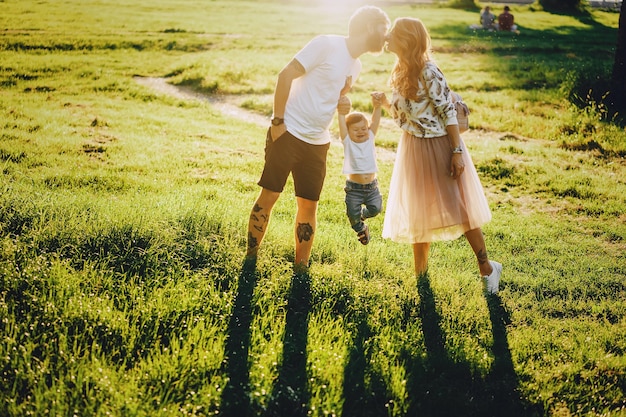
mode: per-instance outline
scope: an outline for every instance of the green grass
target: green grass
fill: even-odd
[[[383,215],[369,221],[373,239],[366,248],[359,244],[344,215],[340,144],[331,146],[326,185],[320,202],[318,230],[309,278],[292,273],[294,200],[291,181],[278,203],[254,274],[242,266],[249,210],[257,194],[266,127],[225,115],[211,102],[173,97],[134,82],[134,75],[161,77],[204,93],[237,95],[242,107],[269,116],[276,73],[315,33],[344,33],[354,4],[322,2],[182,1],[159,0],[145,4],[120,2],[2,2],[0,52],[0,415],[180,416],[185,415],[379,416],[448,415],[485,416],[626,416],[626,167],[626,134],[621,126],[606,122],[604,107],[583,93],[581,109],[567,100],[597,73],[601,78],[612,64],[618,14],[597,11],[580,18],[549,14],[529,7],[513,7],[521,31],[519,35],[473,32],[466,28],[477,20],[477,13],[433,6],[385,5],[390,17],[420,16],[432,33],[436,58],[451,84],[471,106],[471,130],[464,136],[490,201],[494,219],[483,228],[491,256],[506,265],[499,297],[484,299],[472,252],[464,239],[432,245],[429,280],[413,277],[411,247],[380,239]],[[369,112],[368,92],[385,89],[393,56],[363,56],[364,70],[351,94],[355,108]],[[389,182],[399,130],[386,120],[379,132],[379,177],[384,195]]]

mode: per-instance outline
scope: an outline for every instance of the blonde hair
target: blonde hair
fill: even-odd
[[[369,27],[377,25],[382,23],[388,26],[390,23],[388,16],[383,10],[375,6],[362,6],[354,12],[349,21],[349,36],[358,36],[368,31]]]
[[[345,119],[346,122],[346,126],[349,127],[353,125],[362,121],[365,121],[366,125],[368,125],[368,121],[364,114],[363,114],[359,112],[354,112],[349,114],[348,114]]]
[[[389,35],[393,38],[397,59],[390,76],[389,85],[400,93],[403,97],[408,98],[416,99],[419,88],[419,81],[422,80],[422,72],[426,64],[431,58],[431,39],[429,34],[421,20],[417,18],[399,18],[395,20],[392,30]]]

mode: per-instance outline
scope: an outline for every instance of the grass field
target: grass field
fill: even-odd
[[[346,33],[348,19],[358,2],[296,1],[155,0],[148,3],[120,1],[32,1],[0,0],[0,335],[0,415],[13,416],[559,416],[626,416],[626,133],[620,124],[607,122],[602,104],[592,100],[602,92],[585,90],[586,85],[598,86],[610,74],[619,15],[599,10],[576,17],[549,14],[531,6],[513,6],[521,34],[473,32],[466,27],[477,21],[478,11],[451,10],[435,5],[382,5],[391,17],[420,16],[432,33],[436,58],[451,84],[469,103],[471,129],[464,137],[485,188],[494,219],[483,228],[491,257],[505,264],[501,292],[485,299],[471,250],[464,239],[433,245],[428,278],[414,277],[411,247],[380,239],[383,215],[371,220],[372,243],[360,246],[344,215],[341,144],[332,144],[309,277],[292,273],[294,200],[291,182],[278,203],[254,274],[243,263],[248,214],[257,194],[266,125],[221,112],[218,97],[236,103],[244,110],[269,118],[275,75],[306,41],[318,33]],[[368,92],[386,90],[392,55],[363,56],[364,69],[351,94],[356,109],[369,111]],[[379,181],[386,196],[399,130],[385,119],[379,134]],[[165,78],[172,84],[205,95],[194,101],[139,84],[136,76]]]

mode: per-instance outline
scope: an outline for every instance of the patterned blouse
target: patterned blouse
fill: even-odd
[[[417,100],[407,99],[401,96],[397,91],[393,91],[390,113],[397,125],[404,130],[417,137],[424,138],[432,138],[447,135],[446,126],[458,124],[455,107],[451,98],[451,91],[443,74],[436,64],[429,61],[425,66],[422,73],[426,88],[420,79]]]

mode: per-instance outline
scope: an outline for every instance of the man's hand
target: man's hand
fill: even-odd
[[[277,126],[272,125],[270,128],[270,134],[273,141],[275,141],[287,131],[287,128],[283,122],[282,124],[281,124]]]

